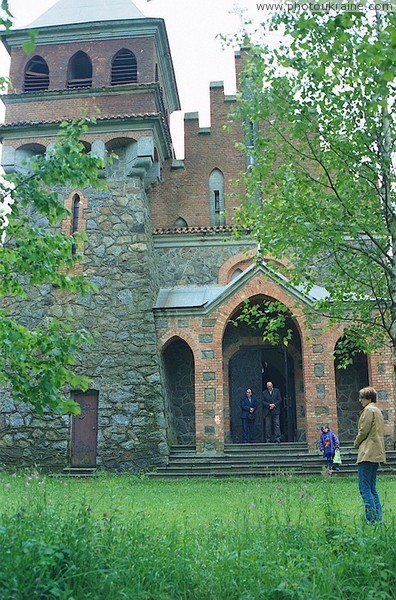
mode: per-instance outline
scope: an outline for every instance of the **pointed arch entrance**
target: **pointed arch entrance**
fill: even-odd
[[[194,358],[193,353],[189,345],[179,337],[174,337],[165,347],[162,354],[162,364],[167,404],[167,412],[166,416],[168,423],[168,430],[171,443],[195,445],[195,394],[194,381],[195,377]]]
[[[230,409],[230,438],[233,443],[242,443],[240,406],[239,402],[247,387],[253,388],[254,394],[259,401],[260,406],[256,420],[256,442],[264,442],[264,428],[261,401],[262,393],[268,381],[272,381],[275,387],[279,387],[283,400],[283,405],[281,411],[281,429],[283,441],[295,441],[297,436],[296,427],[295,378],[293,357],[283,348],[264,346],[241,346],[237,352],[232,356],[229,362],[229,387]]]
[[[299,333],[295,324],[291,319],[287,319],[287,327],[293,329],[293,337],[288,347],[283,346],[273,346],[264,343],[257,331],[245,324],[241,324],[236,327],[230,322],[226,327],[223,338],[223,356],[225,399],[225,438],[227,443],[242,443],[242,436],[240,399],[244,394],[247,387],[252,387],[254,394],[259,401],[259,408],[255,423],[256,429],[256,442],[265,442],[262,408],[262,392],[266,387],[267,381],[272,381],[275,387],[279,388],[283,399],[283,405],[281,411],[281,440],[290,442],[305,439],[306,435],[305,413],[297,414],[297,395],[301,395],[301,391],[303,387],[301,360],[301,342]],[[236,318],[240,308],[232,315],[231,320]],[[254,302],[261,301],[265,298],[255,298]]]
[[[334,364],[336,389],[337,409],[338,433],[341,443],[353,440],[356,434],[358,420],[360,412],[360,406],[358,401],[360,389],[369,385],[369,374],[367,356],[362,353],[358,353],[353,358],[352,363],[345,368],[339,368],[339,361],[336,357]],[[336,347],[344,341],[342,337],[337,343]]]

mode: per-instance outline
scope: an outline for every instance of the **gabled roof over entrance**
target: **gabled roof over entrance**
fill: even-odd
[[[264,264],[256,264],[254,263],[226,285],[200,286],[177,286],[170,288],[162,288],[159,292],[154,309],[163,310],[199,311],[207,313],[225,301],[255,276],[260,273],[284,289],[288,291],[292,296],[306,304],[310,304],[314,301],[328,296],[325,288],[318,286],[314,286],[308,295],[304,293],[299,288],[292,286],[284,276],[271,270]]]
[[[135,5],[131,0],[60,0],[27,27],[43,27],[60,25],[115,20],[119,20],[145,18],[143,14]]]

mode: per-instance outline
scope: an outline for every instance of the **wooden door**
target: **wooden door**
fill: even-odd
[[[262,396],[262,379],[261,356],[261,347],[253,347],[242,347],[231,359],[229,365],[230,412],[230,424],[231,438],[233,443],[242,443],[242,437],[241,415],[240,404],[240,399],[245,393],[246,387],[252,387],[254,396],[258,399],[259,407],[255,421],[255,436],[256,442],[263,442]]]
[[[71,448],[71,467],[96,467],[97,445],[98,400],[98,392],[94,391],[88,392],[74,392],[73,399],[81,406],[81,411],[80,415],[73,416],[72,423]]]

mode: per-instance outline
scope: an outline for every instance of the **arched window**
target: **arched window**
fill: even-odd
[[[356,407],[358,403],[358,390],[369,385],[369,372],[367,356],[362,353],[357,353],[351,357],[351,363],[344,368],[339,368],[340,362],[337,352],[341,352],[341,356],[345,356],[348,351],[348,341],[345,337],[341,337],[337,342],[335,349],[335,357],[334,364],[335,374],[336,392],[338,427],[338,432],[342,440],[353,440],[357,429],[358,413]]]
[[[222,172],[218,169],[214,169],[211,174],[209,180],[210,215],[210,224],[217,226],[225,224],[224,203],[224,177]]]
[[[36,55],[27,63],[24,78],[24,92],[32,92],[46,90],[49,88],[49,69],[45,60],[40,56]]]
[[[71,234],[72,236],[77,232],[79,231],[80,198],[78,194],[75,194],[73,198],[72,213],[72,221]],[[73,240],[72,247],[72,255],[76,254],[76,244]]]
[[[236,268],[233,272],[231,276],[231,280],[233,280],[235,279],[243,272],[242,269],[238,268]]]
[[[79,51],[73,55],[69,62],[67,74],[67,89],[92,87],[92,64],[88,55],[84,51]]]
[[[121,49],[113,58],[112,62],[111,77],[111,85],[115,85],[133,83],[137,82],[137,62],[134,53],[127,49]]]
[[[175,222],[175,227],[178,228],[184,228],[188,227],[187,222],[182,217],[178,217],[176,221]]]
[[[75,238],[75,234],[86,230],[87,221],[84,218],[84,212],[88,207],[88,199],[78,190],[74,190],[64,201],[65,208],[68,209],[69,213],[62,223],[62,230],[65,237],[70,238],[72,244],[71,249],[72,255],[76,255],[78,253],[82,257],[84,250],[84,244],[82,240],[78,240]],[[74,265],[72,271],[74,275],[80,275],[83,271],[83,261],[77,261]]]
[[[36,156],[45,156],[46,147],[44,145],[36,143],[30,143],[18,147],[15,152],[15,167],[19,172],[30,173],[31,171],[29,164],[30,159]]]
[[[196,429],[195,414],[195,363],[193,351],[186,341],[175,336],[167,345],[164,349],[162,355],[163,372],[166,392],[168,402],[170,417],[170,429],[169,433],[175,444],[195,444],[195,433]]]

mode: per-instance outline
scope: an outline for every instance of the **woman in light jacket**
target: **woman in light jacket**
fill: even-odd
[[[377,398],[377,393],[375,389],[371,387],[367,387],[359,390],[359,400],[363,408],[358,423],[358,433],[353,446],[358,449],[358,478],[359,490],[364,503],[366,520],[370,523],[379,522],[382,520],[382,509],[381,504],[376,487],[376,479],[379,463],[386,463],[386,458],[384,440],[384,420],[381,410],[376,406]]]

